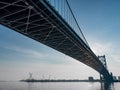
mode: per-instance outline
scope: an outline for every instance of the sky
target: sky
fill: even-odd
[[[53,49],[49,47],[31,39],[12,30],[8,28],[1,25],[0,26],[0,80],[14,80],[27,79],[29,76],[29,72],[33,73],[33,77],[36,79],[86,79],[90,76],[92,76],[95,78],[99,78],[99,73],[96,72],[96,71],[80,62],[72,58]],[[106,57],[108,68],[111,73],[112,71],[114,76],[120,76],[120,41],[120,35],[119,37],[120,31],[120,1],[118,0],[69,0],[70,5],[79,24],[90,46],[90,47],[97,56],[100,55],[106,55]]]

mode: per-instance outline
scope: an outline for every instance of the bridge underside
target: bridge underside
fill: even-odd
[[[54,8],[49,5],[45,0],[0,0],[0,22],[1,24],[10,28],[16,31],[33,39],[48,46],[61,52],[67,55],[72,57],[72,58],[76,59],[81,62],[91,67],[100,73],[107,77],[109,74],[108,72],[102,64],[91,50],[83,41],[73,30],[63,19],[54,9]]]

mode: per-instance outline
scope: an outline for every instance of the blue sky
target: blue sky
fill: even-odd
[[[84,79],[88,77],[89,76],[93,76],[98,79],[99,75],[95,70],[94,70],[72,58],[50,48],[40,43],[20,34],[8,28],[1,25],[0,26],[0,80],[16,80],[28,78],[28,73],[32,71],[34,78],[38,78],[39,79],[44,77],[45,78],[49,78],[49,75],[51,75],[51,78],[59,78]],[[120,35],[119,37],[120,31],[120,1],[118,0],[70,0],[70,4],[74,13],[83,32],[91,48],[95,53],[97,55],[106,55],[107,62],[108,66],[108,69],[115,75],[120,75],[120,51]]]

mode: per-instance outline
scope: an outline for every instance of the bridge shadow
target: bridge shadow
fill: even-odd
[[[114,83],[109,83],[101,82],[101,90],[115,90],[114,85]]]

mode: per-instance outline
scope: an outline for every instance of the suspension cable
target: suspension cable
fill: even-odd
[[[78,27],[81,34],[82,34],[83,38],[88,46],[89,46],[89,45],[81,29],[76,19],[70,6],[68,0],[66,0],[66,2],[71,13]]]

